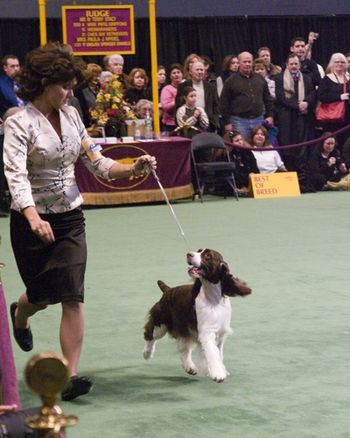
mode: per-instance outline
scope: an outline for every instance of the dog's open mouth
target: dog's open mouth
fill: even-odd
[[[203,271],[199,268],[192,265],[190,265],[188,269],[188,272],[190,276],[195,277],[197,278],[202,276],[203,275]]]

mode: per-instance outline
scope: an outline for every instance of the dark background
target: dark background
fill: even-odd
[[[322,16],[268,17],[236,17],[186,18],[157,18],[158,62],[167,66],[174,62],[182,62],[188,53],[193,52],[209,56],[215,63],[216,71],[220,73],[220,68],[223,57],[230,53],[238,53],[243,50],[251,51],[255,56],[257,49],[261,46],[266,45],[271,47],[273,62],[280,64],[284,62],[288,53],[291,39],[295,36],[302,36],[307,37],[309,31],[319,32],[320,36],[314,45],[313,57],[319,63],[325,66],[328,62],[331,54],[335,52],[350,52],[350,15],[331,17]],[[39,29],[39,22],[38,18],[26,19],[0,19],[0,54],[14,53],[23,61],[26,53],[40,44]],[[136,18],[135,25],[136,55],[125,55],[125,71],[128,72],[133,66],[140,66],[149,71],[150,63],[149,22],[147,18]],[[61,19],[49,18],[47,22],[47,28],[48,40],[57,41],[62,39]],[[85,61],[102,63],[102,56],[94,57],[84,57]]]

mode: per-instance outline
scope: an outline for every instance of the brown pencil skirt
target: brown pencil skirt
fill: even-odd
[[[84,282],[87,254],[85,232],[85,220],[82,212],[80,208],[68,212],[55,214],[40,214],[41,218],[50,223],[56,240],[51,244],[44,244],[31,230],[28,222],[23,215],[11,209],[10,229],[11,233],[11,242],[17,265],[22,279],[26,287],[26,291],[29,302],[36,304],[43,303],[52,304],[69,301],[84,302]]]

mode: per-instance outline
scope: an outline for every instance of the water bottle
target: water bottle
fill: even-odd
[[[151,116],[149,111],[148,109],[146,113],[145,124],[145,139],[148,140],[152,140],[153,138],[153,125]]]

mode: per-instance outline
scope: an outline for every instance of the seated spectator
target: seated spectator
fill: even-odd
[[[259,59],[262,59],[266,67],[267,72],[267,76],[272,79],[275,75],[279,74],[282,70],[282,68],[278,65],[276,65],[272,64],[271,59],[271,52],[269,47],[264,46],[259,48],[257,54]]]
[[[131,71],[128,77],[128,87],[125,93],[124,97],[125,101],[129,103],[133,108],[140,99],[145,99],[152,100],[151,92],[148,86],[149,79],[144,69],[140,68],[135,68],[131,70]]]
[[[196,102],[197,94],[194,88],[188,86],[184,88],[183,98],[184,104],[178,108],[176,115],[177,124],[181,128],[186,128],[182,130],[184,135],[192,137],[196,130],[197,131],[202,130],[206,131],[209,127],[209,122],[208,117],[205,111],[200,106],[196,106]],[[189,135],[186,134],[188,129]]]
[[[285,172],[287,171],[281,158],[278,152],[274,150],[268,150],[272,147],[270,143],[267,130],[261,126],[255,127],[252,132],[251,145],[254,148],[266,148],[266,151],[257,151],[253,150],[253,153],[256,160],[259,173],[266,173]]]
[[[248,193],[249,181],[249,175],[252,173],[259,173],[259,170],[257,166],[256,160],[251,147],[244,139],[242,135],[237,131],[232,131],[225,134],[224,138],[231,142],[233,146],[229,151],[230,158],[236,165],[234,173],[236,181],[237,187],[243,192]],[[241,148],[235,147],[234,146],[241,146]]]
[[[217,77],[217,87],[218,97],[221,94],[225,80],[232,75],[232,74],[237,72],[239,67],[239,63],[238,58],[236,55],[227,55],[226,57],[225,55],[222,65],[222,71],[221,75]]]
[[[140,99],[137,103],[135,107],[135,114],[138,119],[145,119],[146,117],[148,111],[150,115],[153,119],[153,102],[149,100],[145,99]]]
[[[161,92],[160,100],[162,107],[162,121],[163,129],[167,131],[172,131],[176,128],[175,115],[175,97],[176,99],[178,85],[182,82],[183,76],[183,67],[179,64],[171,64],[169,72],[170,80],[170,84],[164,86]]]
[[[256,59],[254,62],[254,72],[261,75],[264,78],[268,85],[269,91],[271,95],[274,99],[276,98],[275,89],[275,81],[272,79],[270,79],[267,73],[267,69],[262,59]]]
[[[99,79],[102,69],[99,65],[93,63],[89,63],[84,71],[85,82],[80,86],[75,89],[74,94],[78,101],[82,112],[83,118],[83,122],[85,127],[89,127],[93,124],[91,117],[90,110],[96,106],[96,97],[100,89]]]
[[[311,155],[308,164],[308,175],[311,186],[314,190],[319,191],[327,187],[327,182],[337,182],[348,173],[348,169],[337,148],[336,138],[331,136],[327,138],[324,138],[332,134],[330,132],[326,132],[321,138],[317,146],[317,147]]]

